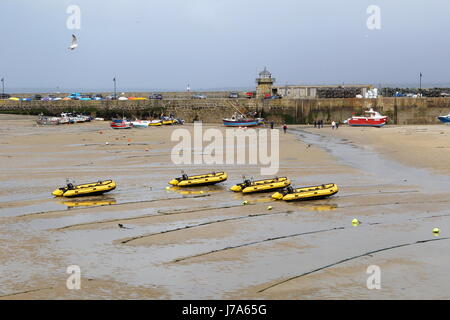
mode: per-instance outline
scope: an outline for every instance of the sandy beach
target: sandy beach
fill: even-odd
[[[269,194],[242,195],[228,191],[231,186],[242,181],[242,176],[261,178],[259,169],[256,165],[177,166],[171,162],[171,133],[176,127],[169,126],[124,130],[111,130],[108,121],[71,125],[37,127],[34,116],[0,115],[3,125],[0,129],[0,246],[0,299],[375,299],[450,299],[450,283],[447,275],[450,259],[445,253],[450,247],[450,214],[448,209],[450,190],[450,141],[450,126],[387,126],[381,129],[340,127],[334,131],[329,128],[315,129],[310,126],[289,126],[288,134],[280,133],[280,168],[278,176],[288,176],[296,187],[334,182],[340,186],[340,193],[328,199],[293,203],[271,200]],[[56,187],[64,185],[67,177],[80,183],[112,178],[118,183],[117,189],[103,196],[78,199],[55,198],[50,194]],[[191,173],[225,170],[229,176],[227,181],[218,185],[188,189],[166,188],[169,180],[180,175],[181,169]],[[81,290],[66,289],[67,269],[70,265],[81,266]],[[381,290],[369,290],[366,285],[369,265],[379,265],[381,273]],[[438,237],[431,232],[436,226],[442,230]],[[351,222],[356,217],[362,223],[355,228]],[[193,124],[185,124],[183,128],[193,131]],[[221,126],[204,124],[209,128],[225,129]]]

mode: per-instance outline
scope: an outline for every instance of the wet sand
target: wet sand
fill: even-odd
[[[329,199],[295,203],[287,203],[271,200],[268,194],[243,195],[228,191],[229,187],[246,177],[260,178],[259,167],[252,165],[193,166],[183,167],[172,165],[170,136],[175,127],[122,130],[111,130],[107,122],[48,127],[36,127],[34,117],[1,115],[2,125],[0,139],[0,246],[0,298],[5,299],[379,299],[450,299],[450,282],[447,275],[450,259],[445,253],[450,248],[449,232],[450,172],[446,165],[450,156],[448,137],[450,130],[448,126],[417,126],[365,129],[341,127],[334,133],[330,128],[316,129],[304,126],[290,126],[288,135],[280,134],[280,176],[289,176],[296,186],[336,182],[341,192]],[[64,183],[67,177],[82,182],[113,178],[118,184],[117,190],[100,197],[64,200],[51,197],[51,191]],[[166,189],[167,181],[179,175],[182,168],[191,173],[225,169],[230,178],[220,185],[186,190]],[[66,268],[71,265],[80,265],[82,275],[81,290],[68,290],[65,286],[67,277]],[[377,264],[381,269],[381,290],[368,290],[366,268]],[[362,221],[358,228],[351,225],[353,217]],[[434,226],[442,229],[438,238],[432,234]],[[192,131],[191,124],[182,127]]]

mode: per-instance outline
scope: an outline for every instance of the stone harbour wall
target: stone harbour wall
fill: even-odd
[[[308,124],[320,119],[328,123],[334,120],[341,122],[354,114],[362,114],[367,108],[372,107],[384,115],[389,116],[391,124],[436,124],[441,123],[435,118],[439,115],[447,115],[450,111],[450,98],[387,98],[381,97],[376,99],[360,99],[356,98],[338,99],[277,99],[273,100],[213,98],[203,99],[174,99],[130,101],[20,101],[0,100],[0,113],[57,115],[63,112],[76,112],[104,118],[120,117],[124,116],[128,117],[147,118],[157,117],[163,113],[167,115],[171,113],[190,122],[197,120],[210,123],[220,123],[224,117],[229,117],[238,110],[242,112],[256,112],[264,118],[280,123],[295,124]]]

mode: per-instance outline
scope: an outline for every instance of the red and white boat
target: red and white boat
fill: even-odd
[[[351,126],[359,126],[376,127],[380,127],[384,126],[387,122],[388,121],[388,117],[386,116],[382,116],[379,112],[375,111],[371,108],[367,111],[365,111],[366,115],[364,116],[353,116],[345,121],[344,122]]]
[[[110,123],[111,128],[116,129],[130,129],[132,126],[130,122],[124,119],[112,119],[111,125]]]

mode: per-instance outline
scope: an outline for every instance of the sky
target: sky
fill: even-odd
[[[192,90],[246,88],[254,88],[256,75],[266,66],[276,79],[276,84],[330,84],[419,85],[419,72],[423,73],[423,86],[450,85],[450,42],[447,37],[450,26],[450,0],[317,0],[311,1],[289,0],[55,0],[0,0],[0,77],[5,77],[5,86],[11,91],[76,91],[112,90],[114,76],[117,80],[118,91],[185,90],[188,83]],[[69,29],[66,22],[74,16],[66,10],[75,4],[80,10],[80,29]],[[68,50],[72,33],[78,37],[79,47],[72,51]],[[367,11],[373,4],[379,8],[379,19],[373,20],[373,11]],[[376,23],[377,28],[368,29],[367,20]]]

